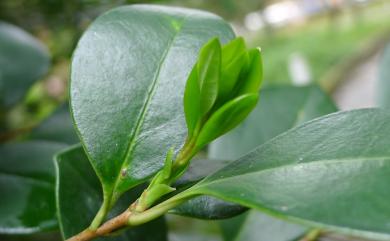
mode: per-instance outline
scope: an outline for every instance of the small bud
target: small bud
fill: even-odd
[[[247,50],[243,38],[236,38],[221,48],[218,39],[214,38],[207,43],[202,47],[198,61],[195,65],[188,79],[185,90],[184,97],[184,106],[185,114],[188,130],[188,138],[194,142],[197,149],[201,148],[208,143],[222,135],[236,126],[243,121],[256,105],[258,98],[258,92],[261,84],[263,71],[262,66],[261,53],[260,49]]]

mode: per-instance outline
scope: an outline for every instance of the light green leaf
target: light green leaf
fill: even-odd
[[[0,202],[0,234],[10,234],[15,235],[26,234],[30,234],[57,229],[57,222],[55,208],[54,183],[54,166],[52,162],[52,155],[67,146],[61,144],[44,141],[29,141],[20,143],[11,143],[0,146],[0,191],[1,195]]]
[[[248,54],[249,56],[249,63],[248,67],[249,69],[241,75],[241,79],[239,83],[237,85],[239,95],[251,93],[257,93],[259,90],[260,86],[262,82],[263,74],[261,51],[259,48],[255,48],[257,49],[250,50]]]
[[[252,208],[258,209],[281,218],[323,229],[377,239],[389,240],[390,234],[390,229],[387,223],[390,217],[390,207],[387,203],[390,199],[390,192],[388,186],[390,175],[390,121],[390,113],[379,109],[364,109],[335,113],[306,123],[296,128],[290,130],[266,143],[247,155],[211,175],[185,192],[181,195],[210,195]]]
[[[17,103],[25,94],[34,81],[38,80],[40,78],[47,72],[49,65],[49,57],[46,48],[36,39],[28,33],[21,29],[13,25],[0,21],[0,109],[4,108],[6,109]]]
[[[184,109],[187,127],[188,129],[188,136],[191,137],[196,126],[200,118],[200,90],[198,82],[197,68],[196,64],[191,72],[186,84],[185,88],[184,97]]]
[[[201,116],[205,115],[213,106],[217,98],[218,92],[218,83],[220,78],[221,68],[221,46],[218,38],[214,38],[202,47],[197,64],[198,74],[198,81],[200,92],[200,112]]]
[[[202,148],[206,144],[210,142],[220,136],[224,134],[235,127],[244,120],[253,109],[256,105],[258,100],[258,94],[249,94],[240,96],[228,102],[215,112],[205,124],[201,131],[197,140],[196,145],[198,148]]]
[[[98,210],[102,199],[101,186],[83,149],[79,146],[75,146],[56,156],[56,168],[57,176],[56,193],[57,209],[61,232],[64,238],[68,238],[78,233],[87,227]],[[167,234],[165,222],[163,218],[159,219],[138,227],[129,229],[117,236],[113,236],[108,238],[101,238],[96,240],[125,241],[163,241],[167,240]],[[110,215],[111,217],[114,215],[124,211],[132,201],[138,197],[142,191],[142,186],[127,193],[120,199]]]
[[[390,108],[390,44],[388,44],[383,53],[382,59],[380,65],[379,70],[378,89],[377,87],[378,95],[378,105],[381,107],[386,108]]]
[[[222,47],[222,66],[226,66],[230,64],[237,59],[240,54],[246,51],[246,47],[244,39],[241,37],[237,37]]]
[[[218,91],[219,89],[218,97],[219,101],[223,101],[233,93],[231,93],[235,86],[239,76],[243,67],[248,64],[248,55],[245,44],[244,40],[240,37],[233,40],[226,45],[222,49],[222,56],[221,77],[218,84]]]
[[[74,144],[79,142],[77,135],[72,122],[70,113],[68,109],[68,105],[62,105],[51,115],[41,123],[37,127],[33,129],[30,135],[30,138],[37,139],[55,141],[63,143]]]
[[[234,37],[231,27],[220,18],[212,14],[195,10],[149,5],[132,5],[117,8],[102,15],[94,21],[82,37],[73,56],[70,93],[71,107],[79,135],[95,170],[102,183],[106,205],[110,206],[122,193],[145,180],[162,168],[167,150],[174,145],[179,149],[185,140],[186,130],[182,106],[185,82],[198,56],[200,48],[213,37],[217,37],[224,43]]]

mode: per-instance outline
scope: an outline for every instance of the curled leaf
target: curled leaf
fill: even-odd
[[[248,52],[250,63],[247,71],[241,79],[240,83],[238,83],[238,94],[258,93],[262,80],[263,73],[262,60],[260,47],[255,49],[253,49]]]
[[[218,97],[219,101],[223,101],[230,96],[233,89],[237,82],[239,76],[243,67],[248,64],[248,55],[244,41],[242,38],[236,38],[222,48],[221,71],[221,77],[218,84]]]
[[[258,100],[258,94],[247,94],[238,97],[228,102],[215,112],[205,124],[200,133],[196,143],[197,148],[201,148],[208,143],[220,136],[224,134],[235,127],[243,120],[244,120],[256,105]]]

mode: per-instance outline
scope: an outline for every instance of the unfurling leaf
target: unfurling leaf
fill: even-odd
[[[205,44],[200,53],[199,59],[197,64],[198,76],[198,81],[200,92],[200,111],[202,116],[206,114],[210,110],[214,104],[217,98],[218,92],[218,82],[220,77],[221,53],[221,46],[219,40],[215,38]]]
[[[188,136],[191,137],[193,133],[197,123],[199,121],[200,117],[200,89],[198,83],[197,67],[195,65],[188,79],[185,87],[184,98],[184,107],[185,115],[188,131]]]
[[[258,47],[249,51],[248,56],[249,54],[249,66],[245,73],[243,77],[240,78],[243,80],[238,83],[238,93],[239,95],[243,94],[252,93],[258,93],[262,80],[263,72],[262,64],[261,51]]]
[[[224,134],[235,127],[244,120],[253,109],[256,105],[258,100],[258,94],[248,94],[239,97],[227,103],[214,113],[210,118],[205,124],[200,133],[197,141],[196,146],[200,148],[220,136]]]
[[[236,38],[221,48],[218,39],[214,38],[205,45],[201,50],[199,59],[189,77],[186,86],[184,98],[184,107],[188,131],[188,136],[187,143],[195,143],[196,149],[202,148],[206,144],[235,127],[238,124],[246,117],[257,103],[259,89],[261,84],[262,76],[262,65],[260,49],[247,50],[243,38]],[[245,95],[247,94],[254,94],[250,97]],[[243,102],[239,105],[237,102]]]

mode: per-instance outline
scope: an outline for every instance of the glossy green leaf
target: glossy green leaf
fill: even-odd
[[[7,144],[0,146],[0,191],[1,195],[0,202],[0,234],[29,234],[56,229],[57,223],[55,210],[54,181],[54,168],[52,160],[52,155],[67,146],[61,144],[43,141],[29,141],[27,142]]]
[[[139,183],[144,181],[162,167],[167,150],[173,146],[180,148],[184,141],[186,130],[182,106],[184,87],[188,76],[198,56],[200,48],[213,37],[217,37],[224,43],[234,37],[231,27],[220,18],[212,14],[196,10],[148,5],[132,5],[117,8],[106,13],[96,19],[82,37],[73,56],[70,93],[71,107],[79,135],[97,174],[103,185],[105,198],[112,203],[120,194]]]
[[[256,105],[258,100],[258,94],[249,94],[240,96],[228,102],[215,112],[205,124],[201,131],[197,140],[196,145],[199,149],[209,142],[224,134],[235,127],[245,119],[253,109]]]
[[[292,129],[264,144],[252,152],[213,174],[186,191],[186,195],[211,195],[229,201],[260,210],[285,219],[328,230],[358,235],[371,238],[388,240],[390,236],[390,229],[387,223],[390,217],[390,207],[387,203],[390,199],[390,190],[388,186],[390,175],[390,121],[390,113],[379,109],[364,109],[335,113],[306,123],[296,128]]]
[[[233,40],[226,45],[222,49],[222,58],[221,73],[221,77],[218,84],[218,92],[219,90],[218,96],[221,100],[225,100],[231,93],[235,86],[239,76],[241,72],[242,67],[248,64],[248,55],[245,44],[244,40],[240,37]]]
[[[76,132],[74,128],[70,113],[68,109],[68,105],[62,105],[51,115],[41,123],[37,127],[33,129],[29,137],[33,139],[38,139],[54,141],[71,144],[74,144],[79,142]]]
[[[249,61],[248,70],[241,75],[242,80],[238,83],[238,87],[237,85],[239,95],[243,94],[252,93],[257,93],[259,90],[263,77],[263,67],[262,62],[261,51],[259,48],[255,48],[257,49],[250,50],[248,54]]]
[[[378,95],[378,105],[381,107],[386,108],[390,108],[390,44],[388,44],[383,53],[382,59],[380,65],[379,70],[378,89],[377,87]]]
[[[0,21],[0,108],[9,108],[20,100],[25,94],[34,81],[38,80],[40,78],[47,72],[49,65],[49,59],[48,52],[41,43],[28,33],[21,29],[13,25]]]
[[[185,88],[184,97],[184,109],[187,127],[188,129],[188,136],[191,137],[196,126],[200,118],[200,90],[198,82],[197,66],[195,65],[192,71],[191,72],[186,84]]]
[[[245,154],[279,134],[280,134],[297,125],[317,117],[337,111],[336,107],[332,101],[321,89],[316,86],[298,87],[287,86],[285,87],[275,87],[263,89],[260,93],[261,97],[259,103],[245,121],[233,130],[215,141],[209,146],[208,157],[214,159],[221,160],[234,160]]]
[[[230,64],[237,59],[240,54],[246,51],[246,47],[244,39],[241,37],[237,37],[222,47],[222,66],[226,66]]]
[[[63,152],[56,156],[56,169],[57,175],[56,194],[57,208],[60,228],[64,238],[68,238],[73,235],[77,234],[88,226],[99,208],[102,198],[101,185],[88,160],[88,158],[83,150],[80,146],[75,146]],[[130,229],[116,236],[98,239],[96,240],[129,241],[162,241],[167,239],[166,237],[167,233],[164,218],[159,219],[138,227]],[[137,198],[142,191],[142,187],[126,193],[118,202],[116,206],[113,210],[110,216],[123,212],[129,205],[133,201]]]
[[[302,226],[285,222],[279,219],[277,219],[260,212],[253,211],[247,212],[231,219],[220,221],[223,236],[225,241],[298,241],[307,232],[307,228]]]
[[[201,116],[205,115],[213,106],[217,98],[218,92],[218,83],[220,78],[221,68],[221,46],[219,40],[215,37],[202,47],[197,64],[197,68],[198,72],[197,74],[198,78],[198,82],[200,93],[200,112]]]

